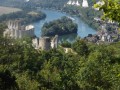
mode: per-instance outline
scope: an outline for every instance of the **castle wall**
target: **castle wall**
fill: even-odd
[[[58,35],[57,35],[52,39],[48,37],[35,38],[32,40],[32,44],[35,49],[48,50],[50,50],[52,48],[57,48],[58,46]]]
[[[32,41],[32,45],[35,49],[39,49],[39,38],[34,38]]]
[[[56,36],[52,39],[51,44],[51,48],[57,48],[58,46],[58,35],[54,35]]]
[[[4,36],[8,35],[10,37],[17,39],[17,38],[28,37],[34,37],[35,36],[34,31],[34,26],[30,25],[25,27],[26,26],[21,26],[21,24],[19,20],[11,21],[12,20],[8,21],[7,26],[8,24],[8,28],[6,32],[5,30]]]
[[[40,38],[39,44],[39,48],[41,48],[41,50],[49,50],[50,48],[51,42],[50,44],[51,41],[49,37],[44,37]]]
[[[15,34],[14,38],[17,39],[19,36],[19,30],[15,30]]]

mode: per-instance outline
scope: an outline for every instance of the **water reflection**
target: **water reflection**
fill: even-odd
[[[77,38],[77,34],[67,34],[69,35],[65,35],[59,36],[59,41],[62,42],[66,41],[73,42],[75,42],[73,41]]]

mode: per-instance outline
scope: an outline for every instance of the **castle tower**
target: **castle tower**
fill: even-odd
[[[54,35],[56,36],[51,40],[51,47],[53,48],[57,48],[58,46],[58,35]]]
[[[16,20],[15,23],[16,24],[15,28],[16,30],[20,30],[21,24],[19,20]]]
[[[32,39],[32,45],[35,49],[39,49],[39,38],[35,37],[37,38]]]
[[[83,0],[82,7],[86,8],[90,6],[88,6],[88,1],[87,0]]]
[[[51,43],[49,42],[51,42],[49,37],[42,37],[41,39],[40,37],[39,46],[41,49],[42,50],[49,50],[50,48]]]
[[[7,25],[10,30],[11,25],[11,21],[8,21],[7,24]]]
[[[16,25],[15,21],[13,21],[12,24],[12,28],[15,29]]]
[[[12,29],[13,27],[13,21],[9,20],[7,24],[8,28],[8,29]]]

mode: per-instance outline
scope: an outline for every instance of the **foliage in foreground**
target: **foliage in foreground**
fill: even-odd
[[[62,51],[62,49],[61,49],[46,51],[35,50],[30,43],[31,42],[23,42],[19,41],[15,42],[14,40],[4,39],[6,38],[0,38],[0,89],[1,89],[5,87],[7,88],[4,90],[47,90],[45,89],[54,90],[119,90],[120,88],[120,58],[120,42],[109,45],[96,45],[88,43],[84,41],[78,40],[71,46],[76,53],[77,51],[77,54],[67,53],[67,54]],[[10,43],[15,43],[13,44]]]
[[[102,9],[104,13],[103,18],[104,19],[108,18],[109,19],[113,21],[117,21],[120,25],[120,0],[100,0],[104,2],[104,3],[105,4],[101,5],[96,4],[95,7],[99,7],[101,11]]]

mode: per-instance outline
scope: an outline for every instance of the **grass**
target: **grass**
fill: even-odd
[[[9,14],[15,12],[21,11],[22,10],[18,8],[6,7],[0,6],[0,16],[5,14]]]

